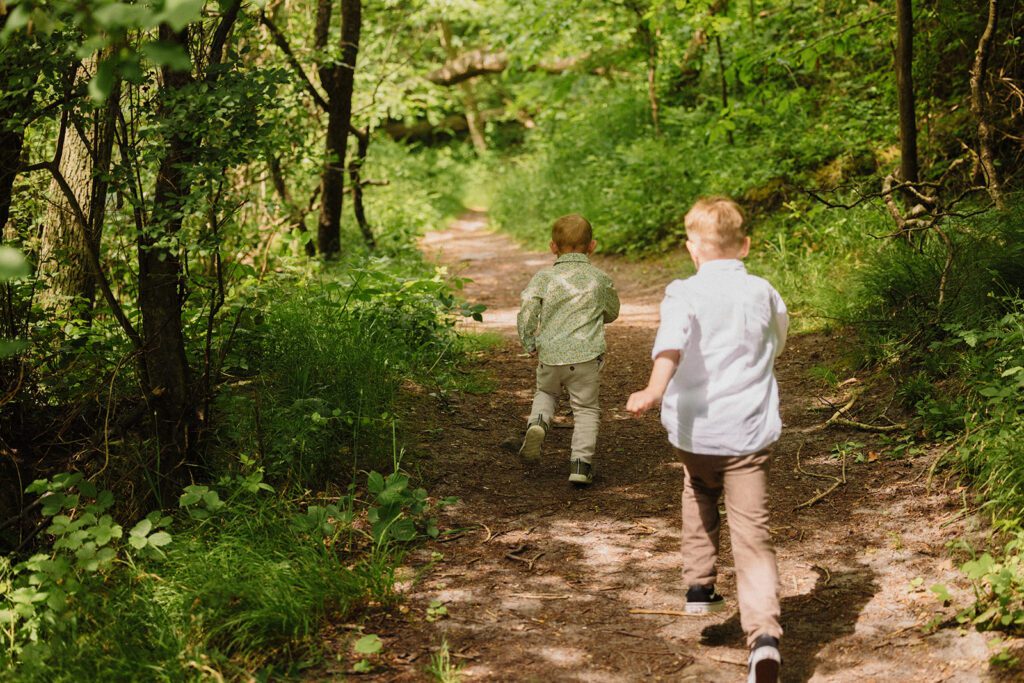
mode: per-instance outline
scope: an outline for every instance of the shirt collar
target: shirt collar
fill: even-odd
[[[745,267],[742,261],[738,259],[714,259],[703,263],[698,270],[698,274],[702,274],[716,272],[746,272]]]
[[[556,265],[561,263],[576,262],[589,263],[589,259],[587,254],[581,253],[571,252],[558,256],[555,262]]]

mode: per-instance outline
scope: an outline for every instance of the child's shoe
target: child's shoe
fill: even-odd
[[[778,648],[779,640],[771,635],[762,635],[757,637],[751,649],[751,653],[748,662],[749,670],[747,683],[777,683],[781,666],[781,656]]]
[[[716,592],[713,585],[705,587],[705,586],[689,586],[686,596],[685,612],[688,614],[707,614],[721,611],[724,607],[724,600],[722,596]]]
[[[578,459],[570,459],[570,470],[569,481],[574,484],[581,485],[588,485],[592,483],[593,479],[593,467],[591,463]]]
[[[530,462],[534,462],[539,459],[541,452],[541,447],[547,431],[548,426],[541,416],[529,424],[521,446],[519,452],[520,457],[525,461]]]

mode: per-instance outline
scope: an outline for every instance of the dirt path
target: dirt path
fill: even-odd
[[[597,259],[617,283],[624,304],[622,318],[607,328],[609,359],[602,387],[603,418],[595,485],[580,491],[567,484],[570,429],[553,429],[538,467],[521,466],[510,442],[521,434],[532,396],[534,363],[522,356],[513,335],[519,293],[533,272],[551,262],[550,255],[524,251],[508,238],[488,231],[485,216],[470,213],[444,231],[426,236],[425,251],[473,281],[465,296],[489,306],[482,328],[507,334],[508,342],[480,357],[480,366],[499,381],[496,391],[483,395],[458,395],[445,411],[422,419],[440,419],[443,429],[425,432],[417,449],[431,455],[421,466],[433,496],[457,496],[462,502],[445,513],[444,525],[464,531],[415,553],[409,564],[428,567],[417,580],[406,583],[404,607],[370,626],[386,641],[382,667],[371,679],[393,681],[429,680],[430,655],[446,640],[464,680],[513,681],[745,681],[745,650],[733,599],[722,615],[693,617],[634,614],[631,610],[682,610],[683,598],[679,551],[679,499],[682,471],[669,449],[656,414],[633,420],[624,411],[625,398],[645,382],[661,291],[672,275],[666,267]],[[835,340],[821,334],[794,337],[778,368],[786,427],[772,472],[773,530],[780,562],[785,681],[967,681],[988,680],[986,639],[977,633],[948,628],[926,635],[921,627],[943,609],[927,588],[938,581],[963,590],[944,545],[972,522],[960,513],[958,491],[927,494],[922,475],[931,462],[930,453],[900,454],[873,434],[832,429],[803,433],[832,414],[824,400],[843,401],[842,387],[833,394],[808,371],[834,357]],[[793,511],[831,483],[797,470],[797,452],[804,472],[838,476],[845,451],[847,482],[814,506]],[[864,395],[858,419],[879,421],[889,397]],[[736,596],[727,539],[718,588],[729,598]],[[426,611],[433,600],[442,602],[448,613],[435,621]],[[443,556],[430,566],[431,552]],[[572,417],[558,418],[568,428]]]

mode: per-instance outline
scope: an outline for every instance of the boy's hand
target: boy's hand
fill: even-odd
[[[649,388],[631,394],[626,405],[626,410],[636,416],[641,416],[648,410],[658,405],[661,400],[661,395],[657,392]]]

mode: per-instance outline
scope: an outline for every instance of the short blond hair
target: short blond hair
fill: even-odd
[[[593,231],[590,222],[580,214],[569,214],[556,219],[552,226],[551,239],[560,250],[586,249],[593,240]]]
[[[740,249],[749,233],[743,212],[737,203],[727,197],[719,196],[711,196],[699,199],[685,216],[684,222],[687,235],[699,236],[701,243],[719,252]]]

